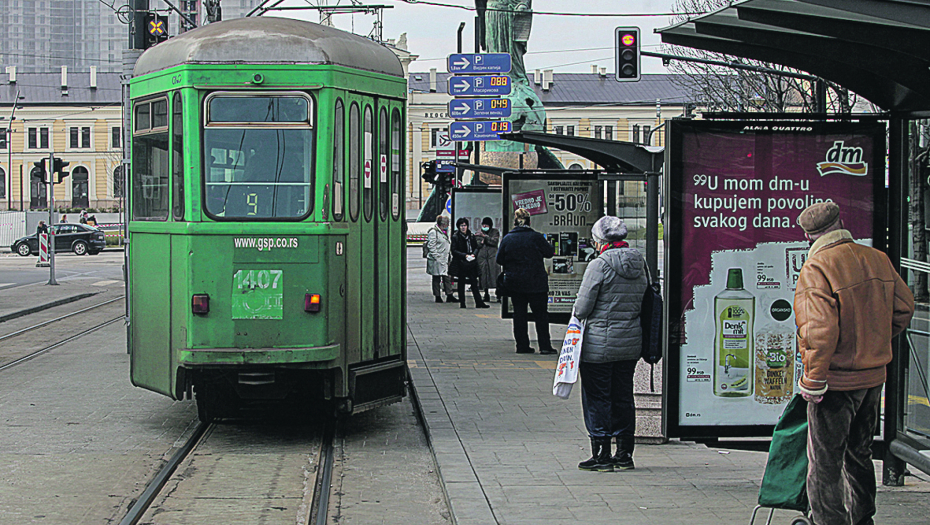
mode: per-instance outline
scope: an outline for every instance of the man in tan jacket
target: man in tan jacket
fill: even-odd
[[[850,232],[843,228],[838,205],[831,201],[810,206],[799,215],[798,222],[812,246],[800,273],[794,303],[804,373],[799,382],[799,391],[808,402],[808,457],[810,462],[807,480],[807,489],[815,524],[820,525],[872,525],[875,512],[876,485],[870,447],[878,423],[881,392],[886,376],[886,365],[892,360],[891,339],[908,326],[914,311],[914,297],[883,252],[854,242]]]

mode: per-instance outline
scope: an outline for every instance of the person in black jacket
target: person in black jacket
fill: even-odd
[[[478,271],[477,253],[479,246],[477,240],[469,230],[467,218],[459,218],[456,222],[457,231],[452,235],[451,244],[452,259],[450,267],[450,275],[458,277],[458,289],[460,304],[460,308],[466,308],[465,293],[466,279],[471,286],[477,308],[491,308],[488,304],[482,301],[477,277]]]
[[[521,207],[514,212],[514,228],[501,240],[496,260],[499,265],[503,266],[504,282],[513,303],[513,330],[517,353],[533,353],[534,349],[530,346],[528,333],[527,306],[532,309],[535,322],[540,354],[554,354],[558,352],[551,347],[548,319],[548,278],[543,259],[553,257],[554,252],[553,248],[543,235],[530,228],[530,213]]]

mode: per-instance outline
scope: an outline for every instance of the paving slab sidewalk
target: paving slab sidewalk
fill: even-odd
[[[475,310],[469,297],[467,310],[456,305],[434,303],[424,260],[410,250],[408,268],[408,356],[414,390],[455,523],[460,525],[519,524],[690,524],[748,523],[756,502],[767,453],[718,449],[675,440],[659,445],[636,445],[636,470],[610,473],[594,473],[577,470],[577,463],[591,456],[577,391],[566,402],[551,395],[555,356],[515,354],[510,321],[500,319],[498,306],[489,310]],[[877,524],[923,524],[930,515],[929,478],[912,468],[915,477],[908,477],[906,487],[879,487]],[[797,513],[777,510],[773,524],[788,524]],[[561,341],[565,326],[551,326],[553,340]]]

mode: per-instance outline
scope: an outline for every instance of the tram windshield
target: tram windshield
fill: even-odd
[[[214,96],[207,100],[207,122],[204,132],[204,154],[206,197],[206,209],[212,216],[242,220],[303,217],[311,211],[313,129],[310,124],[310,100],[302,96],[270,96]]]

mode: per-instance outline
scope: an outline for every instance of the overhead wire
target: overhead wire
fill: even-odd
[[[664,17],[682,15],[688,16],[705,14],[705,11],[697,12],[673,12],[651,13],[589,13],[567,12],[540,11],[536,10],[525,11],[506,9],[493,8],[487,7],[486,11],[517,13],[526,13],[530,12],[534,15],[553,16],[596,17]],[[395,1],[413,5],[419,4],[437,7],[452,8],[469,11],[477,11],[476,7],[452,4],[427,0],[395,0]]]

